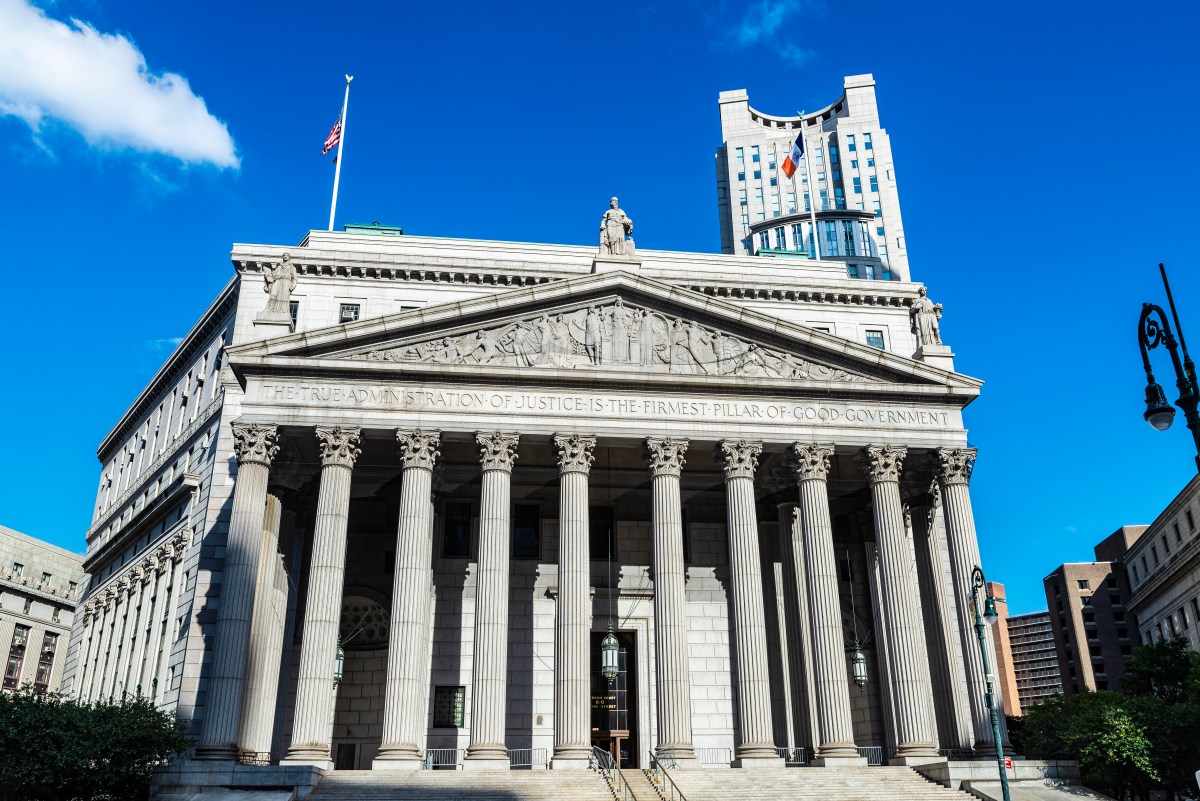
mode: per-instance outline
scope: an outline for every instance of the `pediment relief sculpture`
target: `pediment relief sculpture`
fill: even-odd
[[[536,368],[635,368],[643,372],[689,375],[707,375],[850,382],[866,382],[866,377],[742,339],[691,320],[667,316],[652,310],[629,305],[620,300],[564,311],[547,313],[453,336],[438,337],[352,355],[347,358],[376,361],[462,365],[495,365]]]

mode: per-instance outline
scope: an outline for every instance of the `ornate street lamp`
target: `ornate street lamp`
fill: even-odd
[[[1155,304],[1144,303],[1138,325],[1138,339],[1147,378],[1145,420],[1158,431],[1169,430],[1176,412],[1167,401],[1164,390],[1156,381],[1151,368],[1148,352],[1162,343],[1170,354],[1177,379],[1176,384],[1181,394],[1174,404],[1183,410],[1188,427],[1192,432],[1197,451],[1196,465],[1200,469],[1200,389],[1194,364],[1188,352],[1164,266],[1160,263],[1160,270],[1179,341],[1175,339],[1163,309]],[[1179,356],[1182,348],[1182,362]]]
[[[611,620],[608,632],[601,642],[601,672],[611,687],[619,673],[619,643],[613,632]]]
[[[345,653],[341,641],[339,641],[337,647],[335,655],[334,672],[333,680],[335,687],[339,686],[343,679],[344,673],[344,669]]]
[[[851,654],[851,663],[853,680],[861,690],[868,682],[869,678],[867,660],[863,650],[868,644],[869,634],[867,639],[860,638],[857,626],[857,615],[855,599],[854,575],[851,566],[849,549],[846,553],[846,569],[850,585],[850,596],[852,611],[851,617],[853,628],[853,639],[846,645],[846,651]]]
[[[986,702],[990,715],[992,726],[999,773],[1003,797],[1003,801],[1011,801],[1005,765],[999,719],[994,698],[993,678],[989,664],[985,636],[985,619],[988,625],[994,625],[998,619],[994,599],[990,591],[986,592],[985,606],[981,614],[979,600],[980,590],[986,588],[986,581],[980,566],[975,566],[972,571],[972,602],[975,620],[975,626],[980,648],[986,683]]]

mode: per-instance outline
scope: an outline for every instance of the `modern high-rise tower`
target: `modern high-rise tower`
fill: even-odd
[[[752,108],[746,90],[720,92],[722,143],[715,156],[723,254],[814,257],[845,262],[850,278],[909,280],[908,261],[889,137],[879,122],[873,75],[846,76],[843,95],[824,109],[795,116],[773,116]],[[787,178],[782,166],[802,130],[805,155],[791,179]],[[813,222],[819,235],[814,243]]]

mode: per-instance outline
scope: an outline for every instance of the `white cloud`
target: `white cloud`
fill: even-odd
[[[742,48],[757,47],[773,47],[777,56],[791,66],[799,66],[816,58],[816,51],[797,42],[804,31],[797,19],[806,15],[819,16],[823,9],[818,0],[759,0],[748,7],[740,20],[728,29],[733,44]]]
[[[27,0],[0,0],[0,114],[23,119],[37,135],[51,118],[76,129],[92,146],[125,147],[144,152],[160,153],[188,163],[208,163],[220,167],[238,168],[240,161],[226,125],[209,113],[204,100],[193,93],[184,77],[175,73],[151,73],[141,52],[129,39],[117,34],[103,34],[84,21],[72,18],[69,24],[50,18]]]

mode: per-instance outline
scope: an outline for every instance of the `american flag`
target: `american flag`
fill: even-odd
[[[342,133],[342,117],[339,115],[325,141],[323,146],[322,155],[326,155],[331,150],[340,142]]]

